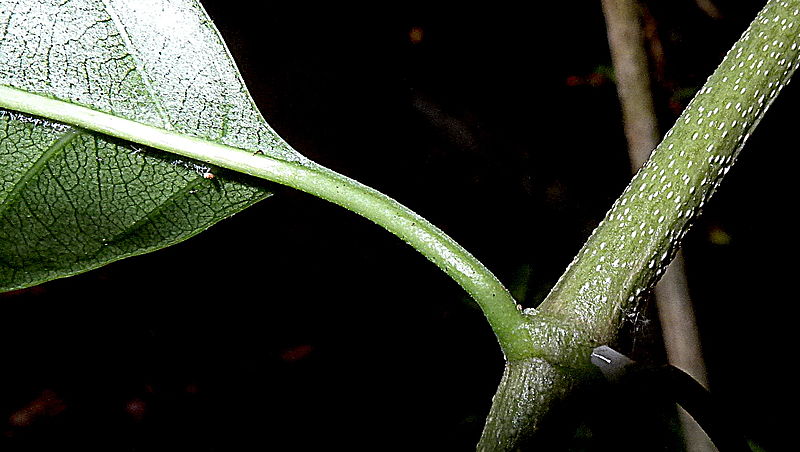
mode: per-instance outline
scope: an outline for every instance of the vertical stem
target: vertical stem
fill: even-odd
[[[650,86],[651,85],[639,4],[634,0],[601,0],[606,21],[607,33],[616,81],[616,85],[622,109],[625,135],[627,140],[632,170],[635,172],[642,167],[659,141],[658,126]]]

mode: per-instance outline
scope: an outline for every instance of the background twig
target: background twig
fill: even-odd
[[[650,74],[641,19],[641,7],[636,0],[603,0],[603,9],[606,20],[608,39],[616,77],[616,84],[622,110],[625,134],[627,139],[631,166],[634,172],[643,166],[652,151],[658,143],[658,128],[651,89]],[[669,362],[690,374],[704,386],[708,386],[707,377],[693,307],[689,295],[684,268],[683,256],[680,251],[655,288],[654,292],[662,330],[663,339]],[[691,417],[681,410],[680,417],[687,449],[698,452],[716,450],[705,434]]]

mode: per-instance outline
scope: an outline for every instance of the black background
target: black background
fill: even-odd
[[[484,317],[458,286],[417,253],[367,220],[307,195],[278,187],[277,195],[179,245],[146,256],[128,259],[83,275],[0,296],[0,329],[4,380],[0,392],[0,446],[12,450],[94,449],[115,450],[189,450],[418,449],[473,450],[503,368],[502,357]],[[421,2],[375,8],[251,6],[251,2],[206,0],[202,2],[224,36],[256,101],[270,124],[302,154],[394,197],[445,230],[493,270],[529,307],[539,303],[630,178],[615,89],[605,72],[610,63],[600,2],[543,2],[513,8],[495,4],[469,8],[460,4],[434,11]],[[790,83],[764,120],[718,193],[686,240],[688,278],[697,310],[713,390],[728,402],[750,437],[767,450],[784,450],[792,444],[797,392],[793,367],[796,319],[794,206],[797,157],[796,125],[800,88]],[[664,132],[688,100],[684,93],[698,89],[764,2],[717,1],[725,18],[712,21],[689,1],[648,2],[664,47],[664,72],[654,88]],[[639,451],[680,447],[668,429],[612,416],[622,406],[600,410]],[[635,328],[642,333],[628,351],[649,362],[663,361],[656,316],[652,313]],[[599,450],[590,419],[579,432],[551,449]],[[44,394],[50,410],[24,423],[17,416]],[[423,29],[422,42],[412,43],[408,33],[414,26]],[[726,233],[727,244],[711,238]]]

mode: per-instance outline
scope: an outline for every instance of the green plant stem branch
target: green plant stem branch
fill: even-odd
[[[54,120],[168,152],[291,187],[335,203],[369,219],[401,238],[432,261],[463,287],[480,305],[498,339],[507,358],[512,359],[524,353],[523,344],[516,337],[522,332],[519,328],[524,319],[513,297],[497,278],[478,260],[438,228],[400,203],[381,193],[354,180],[314,163],[286,161],[263,155],[255,150],[245,150],[207,141],[125,119],[78,105],[5,86],[0,86],[0,107]]]
[[[540,307],[542,311],[573,321],[589,336],[604,344],[614,340],[621,323],[627,315],[635,315],[639,302],[658,280],[678,249],[691,224],[714,193],[769,107],[797,69],[800,58],[800,0],[783,1],[773,0],[768,2],[690,103],[587,241],[583,248]]]
[[[538,310],[536,315],[565,321],[575,340],[552,352],[554,356],[565,356],[563,351],[576,346],[578,351],[587,343],[616,344],[621,326],[640,312],[640,302],[652,288],[676,253],[685,234],[728,172],[739,153],[769,107],[800,65],[800,0],[770,0],[700,90],[595,230]],[[584,378],[558,361],[530,359],[519,363],[509,363],[494,400],[479,446],[479,450],[515,450],[541,426],[547,413]]]

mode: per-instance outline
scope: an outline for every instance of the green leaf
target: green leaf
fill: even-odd
[[[22,288],[52,279],[80,273],[129,256],[141,254],[177,243],[272,194],[266,183],[93,132],[12,111],[0,110],[0,291]],[[196,0],[75,0],[68,2],[49,0],[3,0],[0,12],[0,84],[84,106],[113,115],[234,147],[259,151],[283,161],[305,161],[276,135],[257,110],[216,28]]]
[[[346,208],[378,224],[421,252],[467,291],[482,308],[507,357],[527,354],[528,343],[519,339],[523,317],[510,293],[480,261],[431,223],[388,196],[302,157],[281,140],[258,114],[218,34],[196,0],[167,1],[75,0],[61,4],[16,0],[0,16],[0,107],[9,109],[0,115],[5,124],[0,146],[3,162],[0,180],[7,181],[0,203],[0,290],[7,290],[85,271],[127,256],[140,254],[178,242],[270,194],[259,179],[293,187]]]

